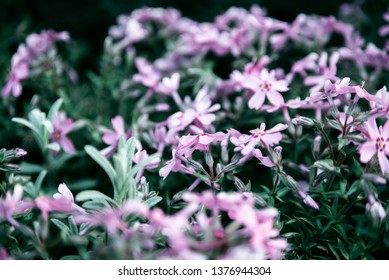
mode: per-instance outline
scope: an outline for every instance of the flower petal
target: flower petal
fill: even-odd
[[[377,151],[376,147],[376,143],[373,141],[368,141],[362,145],[359,151],[360,153],[360,161],[364,163],[368,162],[373,156]]]
[[[259,91],[257,91],[250,99],[248,103],[248,107],[251,109],[258,109],[263,105],[265,98],[265,94]]]

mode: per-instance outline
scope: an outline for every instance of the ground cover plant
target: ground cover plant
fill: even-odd
[[[382,11],[381,27],[376,31],[378,40],[368,41],[360,35],[357,24],[365,15],[357,3],[342,5],[338,17],[300,14],[290,23],[268,16],[265,9],[255,5],[248,9],[232,7],[209,22],[198,22],[183,16],[174,8],[143,8],[118,17],[117,24],[109,28],[97,69],[78,71],[75,62],[83,54],[82,49],[66,30],[44,30],[35,32],[22,39],[12,57],[8,58],[1,82],[0,121],[1,144],[0,159],[0,259],[385,259],[389,247],[388,190],[389,168],[389,93],[386,87],[389,68],[389,10]]]

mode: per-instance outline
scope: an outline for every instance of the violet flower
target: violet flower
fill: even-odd
[[[202,133],[198,135],[193,135],[182,136],[180,139],[179,144],[177,148],[177,152],[184,155],[186,158],[190,157],[195,150],[206,151],[210,150],[209,149],[209,145],[214,142],[219,142],[225,139],[226,135],[222,132],[218,132],[213,134],[206,133]]]
[[[72,193],[64,182],[58,186],[58,193],[56,193],[53,195],[54,199],[59,200],[66,200],[77,210],[82,213],[86,211],[85,210],[79,206],[74,203],[74,197]]]
[[[309,76],[304,79],[304,85],[311,86],[310,91],[311,93],[319,91],[324,88],[325,82],[327,80],[334,82],[338,80],[338,77],[336,77],[337,69],[336,65],[339,59],[339,53],[333,53],[328,59],[328,54],[325,52],[323,52],[318,59],[316,66],[314,70],[316,75]]]
[[[154,65],[150,63],[145,59],[141,57],[137,57],[135,60],[135,65],[138,71],[138,73],[133,76],[133,80],[134,82],[143,84],[144,86],[153,90],[155,90],[159,84],[160,80],[161,80],[161,76],[159,72],[154,66]]]
[[[116,117],[112,119],[111,124],[112,123],[113,130],[106,130],[102,138],[102,139],[105,144],[109,145],[109,147],[103,149],[101,152],[105,157],[110,158],[117,149],[118,144],[121,137],[125,137],[126,140],[130,138],[131,134],[131,130],[129,128],[126,133],[125,131],[125,127],[123,118],[120,116],[116,116]]]
[[[0,222],[5,221],[7,221],[14,225],[18,223],[14,220],[12,216],[19,213],[23,212],[24,209],[20,207],[22,202],[23,191],[23,187],[20,185],[16,185],[14,188],[12,195],[9,191],[6,194],[4,199],[0,199]]]
[[[240,74],[236,70],[232,75],[232,79],[236,80],[240,84],[242,88],[247,89],[254,93],[249,100],[248,104],[249,108],[254,109],[260,109],[264,103],[266,97],[270,102],[270,103],[276,106],[285,102],[280,92],[284,92],[288,90],[287,84],[287,80],[277,80],[275,76],[277,74],[274,70],[269,72],[267,69],[263,69],[258,77],[253,75]]]
[[[250,138],[245,146],[241,151],[243,155],[246,155],[252,152],[257,144],[261,142],[266,147],[268,147],[279,143],[282,138],[282,134],[279,132],[288,128],[288,126],[284,124],[278,124],[272,128],[268,130],[265,130],[267,124],[261,123],[260,127],[256,129],[252,130],[250,130],[251,136],[250,134]]]
[[[50,30],[47,31],[43,31],[39,34],[34,33],[29,35],[26,39],[26,44],[21,44],[18,48],[17,52],[13,55],[12,60],[11,70],[7,82],[5,86],[2,90],[3,97],[8,97],[12,93],[13,97],[18,97],[21,95],[22,91],[21,81],[27,79],[30,73],[30,68],[38,56],[54,46],[55,41],[63,41],[67,42],[70,38],[68,32],[57,32]]]
[[[37,197],[34,201],[35,206],[41,211],[42,215],[42,217],[46,220],[48,220],[48,213],[56,211],[62,213],[70,213],[78,210],[75,204],[71,202],[66,198],[64,197],[58,198],[56,199],[44,196],[39,196],[41,197]]]
[[[2,93],[3,97],[7,97],[11,94],[11,92],[14,97],[19,97],[21,94],[22,90],[21,81],[27,78],[29,74],[28,64],[24,63],[20,63],[11,68],[11,72],[9,75],[7,83],[3,89],[2,88]]]
[[[166,165],[159,170],[159,175],[165,180],[168,175],[169,175],[171,171],[175,172],[180,170],[182,167],[181,160],[177,158],[176,157],[176,151],[174,148],[172,151],[172,159],[166,162]]]
[[[58,143],[62,149],[66,152],[70,154],[72,154],[76,151],[72,142],[67,136],[67,134],[71,132],[73,130],[74,126],[72,119],[68,118],[66,118],[66,114],[63,112],[58,112],[56,116],[54,118],[52,122],[53,124],[53,131],[50,136],[51,140],[55,143]]]
[[[387,157],[389,154],[389,120],[387,120],[383,128],[382,125],[377,129],[376,119],[373,117],[369,117],[365,124],[367,135],[367,141],[359,147],[360,158],[361,162],[365,163],[369,161],[375,154],[377,154],[380,167],[383,174],[389,173],[389,161]]]

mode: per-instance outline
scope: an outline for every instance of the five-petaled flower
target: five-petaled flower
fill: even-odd
[[[249,100],[248,104],[249,108],[254,109],[260,109],[264,103],[266,97],[272,105],[277,106],[284,103],[284,99],[280,93],[288,90],[288,85],[286,80],[279,80],[275,77],[276,73],[275,71],[270,71],[270,72],[266,69],[262,69],[259,76],[248,74],[246,73],[242,74],[236,71],[234,71],[232,75],[232,79],[236,81],[242,88],[247,89],[254,93]]]
[[[260,127],[256,129],[252,130],[250,130],[251,135],[247,142],[245,146],[241,151],[241,152],[244,156],[248,154],[254,150],[256,145],[261,142],[263,145],[267,146],[271,146],[275,144],[278,144],[282,138],[282,133],[281,135],[280,131],[287,129],[288,126],[284,124],[278,124],[272,128],[268,130],[265,130],[266,126],[266,124],[265,123],[261,123]]]
[[[71,154],[75,152],[75,150],[74,146],[72,142],[67,136],[67,134],[71,132],[73,130],[74,126],[72,119],[68,118],[66,118],[66,114],[63,112],[58,112],[56,116],[54,118],[52,124],[53,122],[53,130],[50,136],[51,140],[56,143],[58,143],[63,150],[68,153]]]
[[[101,151],[102,154],[108,158],[112,156],[112,155],[116,150],[120,139],[123,135],[127,140],[131,135],[131,131],[129,128],[126,133],[125,131],[125,127],[123,118],[121,116],[117,116],[110,122],[112,122],[112,126],[114,130],[106,130],[102,138],[103,142],[106,144],[111,145]]]

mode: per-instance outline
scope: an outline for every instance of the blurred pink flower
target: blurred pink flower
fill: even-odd
[[[76,204],[74,202],[74,197],[72,193],[69,189],[66,184],[63,183],[59,185],[58,189],[58,193],[56,193],[53,195],[54,199],[59,200],[66,200],[77,210],[82,213],[83,212],[85,212],[85,210]]]
[[[16,224],[17,222],[13,219],[12,215],[20,213],[26,210],[20,207],[22,202],[23,191],[23,187],[20,185],[16,185],[14,188],[13,193],[7,192],[4,199],[0,199],[0,222],[4,221],[8,221],[12,224]]]
[[[37,197],[34,201],[35,206],[40,210],[44,219],[47,220],[48,218],[48,213],[56,211],[62,213],[69,213],[73,212],[77,210],[75,206],[68,199],[64,197],[56,199],[44,196],[39,196],[41,197]]]
[[[101,151],[101,152],[105,157],[110,158],[115,151],[116,151],[119,141],[121,137],[125,137],[126,140],[130,138],[131,134],[131,130],[129,128],[126,133],[125,131],[125,127],[123,118],[120,116],[116,116],[116,117],[112,119],[111,123],[114,130],[107,130],[103,135],[102,139],[105,144],[109,145],[108,147],[102,150]]]
[[[175,171],[173,172],[179,171],[182,167],[181,160],[177,158],[176,157],[176,151],[174,148],[172,151],[172,159],[166,162],[166,165],[160,169],[159,174],[164,180],[169,175],[171,171]]]
[[[27,64],[23,62],[16,64],[13,68],[12,66],[11,72],[9,75],[7,83],[2,90],[2,93],[3,97],[7,97],[11,94],[11,92],[14,97],[19,97],[21,94],[22,90],[21,81],[27,78],[29,74],[29,69]]]
[[[389,120],[387,120],[383,128],[382,125],[377,129],[376,119],[373,117],[369,117],[365,124],[367,136],[367,141],[359,147],[360,158],[361,162],[365,163],[369,161],[377,153],[379,163],[383,174],[389,173],[389,161],[387,157],[389,154]]]
[[[13,96],[18,97],[21,95],[22,90],[21,81],[28,78],[30,71],[30,67],[32,63],[36,60],[37,56],[45,52],[50,48],[52,48],[56,41],[69,41],[70,38],[68,32],[56,32],[52,30],[46,30],[48,31],[43,31],[39,34],[35,33],[29,35],[26,39],[26,44],[22,44],[18,47],[17,52],[13,55],[12,59],[10,75],[5,86],[2,90],[3,97],[8,97],[12,93]]]
[[[63,112],[58,112],[56,116],[54,118],[52,122],[53,124],[53,131],[50,136],[51,140],[54,142],[59,144],[64,151],[70,154],[74,153],[75,149],[73,144],[71,140],[67,137],[67,134],[71,132],[73,130],[74,126],[72,119],[68,118],[66,118],[66,114]]]
[[[135,65],[138,71],[138,73],[133,76],[133,80],[134,82],[143,84],[144,86],[153,90],[155,90],[159,84],[160,80],[161,80],[161,76],[159,72],[154,66],[154,65],[149,62],[145,59],[141,57],[137,57],[135,60]]]
[[[369,194],[368,197],[369,202],[366,205],[366,210],[373,218],[381,221],[385,219],[387,215],[387,214],[384,208],[381,203],[377,201],[373,194]]]

